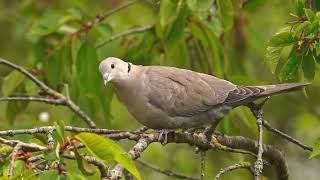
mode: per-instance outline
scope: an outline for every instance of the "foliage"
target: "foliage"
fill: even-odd
[[[301,65],[304,75],[307,80],[313,80],[315,75],[315,59],[319,64],[320,54],[320,40],[319,38],[320,30],[319,26],[320,22],[320,12],[315,13],[314,11],[309,8],[305,8],[303,0],[296,0],[296,15],[292,14],[295,19],[289,23],[288,27],[282,29],[273,36],[270,40],[268,44],[266,55],[266,60],[273,74],[278,68],[279,72],[279,79],[282,81],[286,81],[291,80],[296,77],[296,76]],[[286,47],[290,48],[290,52],[287,58],[285,63],[281,65],[280,61],[281,53]]]
[[[268,103],[264,112],[270,122],[303,139],[310,143],[314,141],[314,150],[309,158],[319,157],[319,140],[313,141],[320,136],[319,110],[320,104],[317,99],[320,91],[318,65],[320,61],[320,14],[318,1],[311,7],[303,0],[268,1],[250,0],[169,0],[138,2],[103,19],[103,14],[127,2],[128,1],[107,1],[67,0],[47,1],[27,0],[22,2],[18,1],[0,2],[0,46],[1,57],[5,57],[21,65],[42,81],[62,94],[68,95],[102,128],[126,129],[130,130],[140,127],[114,96],[112,88],[103,86],[103,82],[98,70],[98,63],[107,57],[114,56],[136,64],[149,65],[163,65],[189,69],[227,79],[239,84],[253,85],[278,83],[276,77],[281,81],[312,81],[314,85],[307,89],[306,93],[309,99],[298,93],[291,96],[276,97]],[[6,103],[0,102],[0,124],[2,129],[20,129],[48,125],[52,125],[58,130],[54,132],[54,148],[43,155],[51,170],[37,174],[29,171],[26,158],[17,161],[13,177],[36,177],[40,179],[56,179],[66,177],[70,179],[98,179],[97,167],[90,166],[83,157],[85,151],[112,166],[111,160],[121,164],[138,179],[150,179],[154,178],[157,174],[136,167],[119,145],[110,140],[94,134],[81,134],[75,135],[64,131],[66,125],[77,126],[85,125],[80,119],[66,109],[42,104],[23,102],[10,102]],[[183,145],[169,145],[165,147],[155,145],[146,151],[142,158],[163,167],[191,174],[199,173],[197,163],[187,163],[186,157],[195,162],[193,149]],[[218,130],[229,135],[242,135],[255,138],[257,133],[254,119],[246,108],[237,108],[219,124]],[[1,97],[21,95],[47,96],[37,90],[34,84],[16,71],[9,70],[1,66]],[[217,152],[208,155],[207,169],[208,179],[220,168],[233,161],[239,160],[238,156],[228,155]],[[2,176],[8,175],[11,148],[1,145],[0,150]],[[71,143],[74,136],[86,145],[86,151],[79,149],[73,151],[76,161],[68,160],[61,155],[70,151],[67,147],[75,145]],[[16,136],[21,141],[45,146],[49,137],[36,134]],[[279,145],[283,148],[290,148],[289,158],[303,155],[300,151],[294,150],[280,139],[267,134],[265,142]],[[122,36],[121,33],[147,26],[153,27],[141,32]],[[228,178],[247,179],[249,175],[242,172],[236,172]],[[42,111],[50,114],[49,121],[41,120],[38,116]],[[299,168],[319,168],[301,161]],[[128,149],[130,143],[119,143],[124,149]],[[301,177],[297,172],[293,177]],[[33,152],[32,156],[39,155]]]

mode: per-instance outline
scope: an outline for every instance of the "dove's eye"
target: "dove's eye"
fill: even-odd
[[[114,69],[115,67],[115,65],[113,64],[111,64],[111,69]]]

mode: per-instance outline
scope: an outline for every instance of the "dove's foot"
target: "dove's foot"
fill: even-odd
[[[154,130],[156,138],[157,138],[159,142],[164,145],[167,144],[168,140],[168,135],[169,133],[173,133],[174,131],[175,130],[167,129],[163,129],[159,130]]]

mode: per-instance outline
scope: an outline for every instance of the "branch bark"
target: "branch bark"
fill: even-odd
[[[82,111],[79,106],[78,106],[70,99],[69,99],[60,93],[49,87],[39,80],[34,76],[26,70],[20,66],[10,62],[4,59],[0,58],[0,64],[3,64],[18,71],[23,74],[29,79],[35,83],[39,88],[41,90],[46,94],[49,95],[57,101],[52,101],[47,99],[41,98],[30,98],[36,101],[41,102],[45,102],[55,104],[63,105],[67,107],[71,110],[81,118],[92,128],[96,128],[96,124],[91,120],[91,118]],[[26,98],[18,97],[14,98],[6,97],[2,97],[2,101],[5,100],[19,100],[26,101]]]

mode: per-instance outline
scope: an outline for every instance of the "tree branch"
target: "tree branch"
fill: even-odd
[[[258,125],[258,144],[257,159],[254,166],[254,174],[255,180],[259,180],[260,178],[260,174],[262,174],[263,166],[262,153],[263,155],[263,128],[262,124],[263,120],[263,112],[262,107],[264,104],[269,98],[268,97],[265,101],[260,104],[249,103],[248,106],[252,112],[256,119],[257,127]]]
[[[149,144],[153,142],[155,138],[154,139],[154,135],[150,136],[146,136],[145,138],[141,138],[136,145],[135,145],[130,149],[128,153],[130,158],[134,160],[135,159],[139,158],[142,152],[147,148]],[[111,170],[109,178],[111,180],[115,180],[120,178],[121,176],[122,178],[123,168],[119,163],[118,165],[116,165],[114,169]]]
[[[312,151],[313,149],[312,147],[304,144],[300,141],[279,130],[275,128],[272,127],[268,122],[264,120],[263,122],[263,126],[268,130],[288,140],[288,141],[293,143],[299,146],[305,150]]]
[[[205,165],[206,151],[201,151],[200,154],[200,162],[201,176],[201,180],[205,180]]]
[[[61,105],[65,105],[66,106],[85,121],[91,128],[96,128],[96,124],[92,121],[90,117],[83,112],[71,99],[69,99],[63,95],[49,87],[39,80],[34,76],[26,70],[20,66],[10,62],[1,58],[0,59],[0,64],[3,64],[16,70],[23,74],[28,78],[34,82],[44,93],[53,97],[54,99],[59,101]],[[50,101],[43,99],[36,98],[32,98],[34,101],[50,103],[54,104],[55,103],[59,103],[55,101]],[[14,98],[10,100],[20,100],[24,101],[27,99],[20,97],[18,98]],[[6,99],[7,98],[3,97],[2,100]],[[8,100],[11,98],[7,99]]]
[[[263,152],[264,150],[263,157],[264,157],[272,164],[276,166],[277,175],[279,180],[288,180],[288,176],[289,176],[288,172],[288,168],[283,153],[272,146],[270,145],[263,145]],[[257,142],[248,138],[247,138],[240,136],[228,136],[220,134],[216,134],[214,135],[220,143],[229,147],[239,149],[244,149],[252,152],[257,154],[258,150]]]
[[[254,173],[254,171],[251,166],[251,163],[247,162],[241,162],[243,163],[238,163],[225,168],[220,169],[220,170],[216,176],[215,176],[214,180],[218,180],[220,177],[221,176],[226,173],[237,169],[247,169],[252,173]]]
[[[100,43],[96,46],[96,48],[100,48],[106,44],[110,42],[118,39],[122,37],[130,35],[144,32],[150,30],[155,26],[153,25],[149,25],[147,26],[136,28],[123,32],[120,33],[110,37],[104,41]]]

